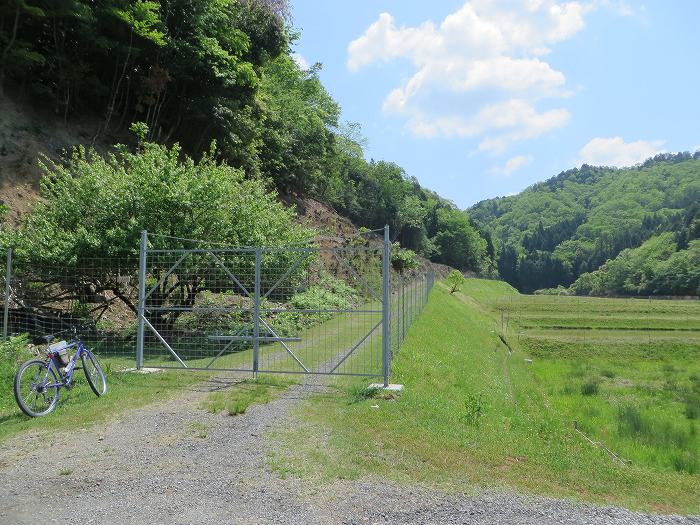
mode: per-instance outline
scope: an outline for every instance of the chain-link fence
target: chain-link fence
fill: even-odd
[[[27,334],[32,342],[41,343],[44,336],[77,327],[82,339],[103,356],[116,358],[145,367],[343,375],[379,376],[388,381],[392,354],[398,350],[410,324],[424,306],[434,280],[432,275],[403,276],[391,271],[390,246],[387,229],[383,240],[361,236],[300,247],[213,247],[195,241],[189,246],[174,242],[175,248],[157,248],[169,244],[144,232],[139,258],[97,258],[59,264],[28,262],[9,251],[3,274],[4,335]]]

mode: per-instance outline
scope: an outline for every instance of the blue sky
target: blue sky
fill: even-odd
[[[292,0],[293,25],[301,33],[295,47],[300,63],[323,63],[321,79],[343,110],[342,120],[360,123],[368,142],[366,157],[396,162],[424,185],[465,208],[482,199],[511,194],[581,163],[628,166],[661,151],[693,151],[700,148],[700,70],[698,66],[700,2],[593,0],[558,2],[554,0],[439,0]]]

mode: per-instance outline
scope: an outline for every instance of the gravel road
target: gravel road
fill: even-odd
[[[700,524],[700,518],[643,515],[620,509],[585,506],[547,498],[532,498],[503,493],[483,493],[476,496],[447,495],[441,492],[372,481],[339,481],[323,486],[296,479],[280,479],[266,467],[268,430],[295,423],[289,409],[311,392],[323,390],[322,384],[308,383],[290,388],[282,397],[266,405],[252,407],[243,415],[234,417],[208,413],[197,408],[198,401],[211,390],[235,379],[223,378],[185,392],[181,397],[132,411],[101,425],[68,434],[22,436],[0,445],[0,524],[39,523],[114,524],[347,524],[633,524]],[[198,435],[203,423],[207,437]]]

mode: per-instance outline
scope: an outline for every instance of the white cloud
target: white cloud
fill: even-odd
[[[512,99],[500,103],[484,106],[474,115],[467,117],[455,116],[428,116],[418,111],[414,111],[407,125],[415,135],[424,137],[451,136],[470,138],[492,131],[501,133],[493,137],[489,135],[479,143],[479,151],[503,152],[509,144],[515,141],[537,137],[549,130],[563,126],[569,121],[569,112],[564,109],[556,109],[539,113],[527,102],[517,99]]]
[[[310,65],[306,59],[300,53],[294,52],[290,55],[294,61],[299,67],[300,69],[304,70],[308,70],[310,67]]]
[[[499,167],[495,167],[490,170],[491,174],[498,175],[509,176],[515,171],[533,162],[533,157],[530,155],[520,155],[511,158],[506,161],[505,165]]]
[[[621,136],[607,138],[597,137],[589,141],[580,151],[578,164],[586,163],[591,165],[614,166],[620,167],[625,166],[630,166],[641,162],[663,151],[662,147],[665,141],[661,140],[648,141],[640,140],[633,142],[625,142]]]
[[[348,46],[348,68],[355,72],[366,66],[402,59],[408,61],[415,69],[411,77],[386,96],[383,106],[384,112],[407,118],[407,128],[420,137],[447,136],[472,137],[485,134],[480,150],[501,151],[514,141],[532,138],[564,125],[570,114],[563,107],[542,111],[536,109],[542,99],[568,96],[565,73],[556,70],[544,60],[553,45],[570,38],[585,27],[585,14],[595,8],[594,4],[576,1],[560,2],[553,0],[471,0],[437,24],[429,20],[415,27],[399,26],[391,14],[384,13]]]

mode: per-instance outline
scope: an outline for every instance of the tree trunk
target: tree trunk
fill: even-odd
[[[125,75],[129,62],[133,46],[133,29],[130,33],[130,38],[128,50],[122,70],[111,98],[110,105],[108,106],[108,110],[103,131],[107,133],[111,119],[115,109],[116,99],[120,89],[121,84]]]
[[[5,48],[0,58],[0,98],[4,98],[4,81],[7,57],[16,39],[20,15],[20,2],[17,0],[14,20],[12,32],[12,35]]]

